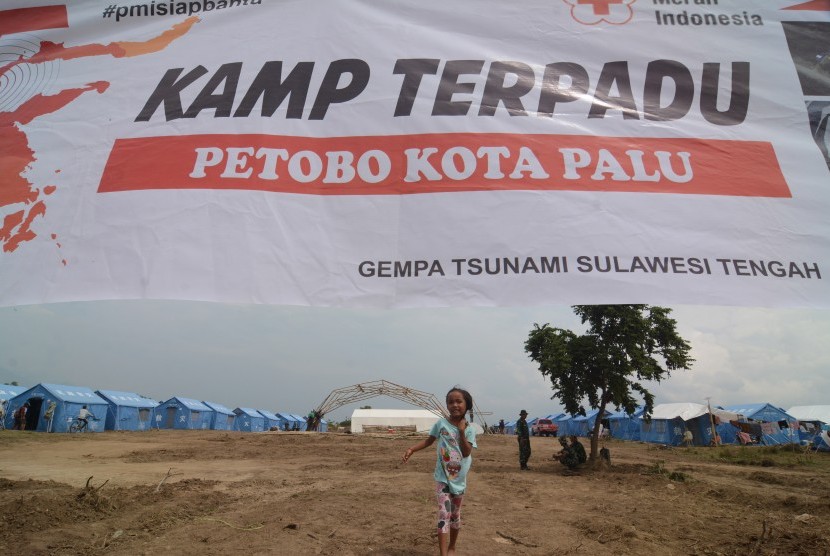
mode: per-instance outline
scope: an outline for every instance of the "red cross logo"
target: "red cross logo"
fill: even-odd
[[[592,5],[594,14],[597,15],[610,15],[610,10],[609,6],[612,4],[622,4],[624,0],[577,0],[578,5]]]

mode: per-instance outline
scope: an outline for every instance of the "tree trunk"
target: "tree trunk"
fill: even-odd
[[[595,421],[592,433],[591,432],[590,453],[588,463],[590,467],[595,468],[599,462],[599,439],[600,429],[602,426],[602,420],[608,401],[606,398],[605,393],[600,397],[601,401]]]

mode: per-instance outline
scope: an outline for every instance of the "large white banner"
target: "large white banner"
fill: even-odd
[[[305,0],[83,1],[56,4],[4,0],[0,21],[0,305],[99,299],[186,299],[298,305],[387,307],[604,303],[717,304],[830,307],[830,4],[825,0],[687,0]]]

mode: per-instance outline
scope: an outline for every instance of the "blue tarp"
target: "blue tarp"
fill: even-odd
[[[157,427],[164,429],[174,429],[195,430],[208,429],[213,410],[200,401],[195,399],[175,396],[157,406],[155,418]]]
[[[263,426],[263,430],[269,431],[273,427],[280,428],[280,418],[271,411],[260,409],[256,411],[261,414],[265,420]]]
[[[611,436],[616,439],[634,441],[640,441],[641,416],[644,411],[644,407],[638,407],[632,415],[628,415],[625,411],[616,412],[608,417]]]
[[[34,430],[46,432],[68,432],[72,422],[77,416],[84,404],[94,417],[89,420],[89,432],[103,432],[108,407],[108,403],[90,388],[84,387],[41,383],[22,392],[10,400],[7,405],[7,422],[10,429],[13,422],[13,412],[27,401],[30,407],[27,416],[26,430]],[[50,416],[49,408],[53,408]]]
[[[234,412],[225,406],[214,402],[203,401],[202,402],[212,410],[212,414],[210,418],[209,428],[212,430],[234,430],[234,421],[236,416]]]
[[[97,390],[96,393],[109,403],[105,421],[105,430],[120,430],[143,431],[151,429],[154,423],[155,408],[159,404],[154,400],[143,397],[136,393],[108,390]]]
[[[738,423],[760,424],[761,428],[760,445],[800,444],[799,421],[784,410],[769,403],[755,403],[725,406],[725,410],[745,416]]]
[[[242,408],[238,407],[233,410],[236,416],[234,424],[234,430],[245,432],[262,432],[264,429],[265,418],[253,408]]]

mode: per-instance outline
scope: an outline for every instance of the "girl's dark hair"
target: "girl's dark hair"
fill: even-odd
[[[468,412],[472,413],[473,409],[473,400],[471,395],[468,391],[457,386],[456,386],[447,392],[445,399],[446,400],[452,392],[457,392],[461,393],[465,401],[466,409]]]

